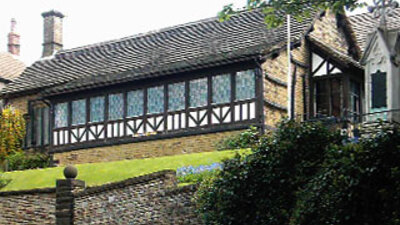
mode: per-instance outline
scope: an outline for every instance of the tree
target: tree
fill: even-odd
[[[265,20],[266,24],[270,27],[277,27],[283,24],[285,20],[285,15],[289,14],[299,20],[305,17],[309,17],[312,13],[312,11],[319,10],[325,10],[329,9],[336,13],[341,12],[345,9],[351,11],[364,6],[366,4],[359,0],[248,0],[246,5],[244,9],[249,10],[257,9],[261,9],[265,16]],[[241,9],[234,9],[232,4],[228,4],[230,5],[225,6],[221,12],[219,12],[219,17],[222,21],[229,19],[233,15],[237,14]]]
[[[25,121],[20,111],[11,107],[7,107],[1,112],[0,119],[0,160],[4,160],[4,158],[10,154],[20,151],[22,148],[25,135]]]

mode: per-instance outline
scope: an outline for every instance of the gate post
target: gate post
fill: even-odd
[[[74,225],[74,213],[75,193],[80,191],[85,188],[85,181],[75,179],[77,176],[78,172],[76,168],[72,166],[67,166],[64,170],[64,175],[66,179],[60,179],[56,181],[56,209],[55,213],[56,219],[56,225]]]

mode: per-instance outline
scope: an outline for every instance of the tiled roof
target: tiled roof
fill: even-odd
[[[41,59],[26,69],[22,76],[1,91],[3,95],[31,91],[37,91],[47,89],[47,93],[56,93],[74,91],[104,85],[149,77],[157,76],[186,71],[243,60],[261,53],[266,49],[286,40],[286,26],[274,29],[267,29],[264,20],[264,15],[256,10],[251,12],[244,12],[223,23],[218,22],[218,18],[213,18],[176,26],[156,31],[115,40],[67,50],[60,51],[49,59]],[[299,40],[309,27],[310,29],[313,17],[300,22],[292,21],[292,34],[293,40]]]
[[[348,66],[350,66],[355,67],[359,69],[363,69],[362,65],[357,61],[352,58],[352,57],[348,55],[343,53],[344,52],[339,51],[334,48],[323,43],[317,39],[312,37],[308,37],[309,40],[315,45],[330,56],[338,61],[339,61]]]
[[[10,81],[16,78],[23,72],[25,68],[25,64],[21,61],[11,54],[7,52],[1,52],[0,55],[0,79],[10,80]]]
[[[354,31],[356,35],[357,41],[362,51],[363,51],[366,44],[367,35],[371,32],[375,30],[374,29],[378,24],[380,20],[379,18],[374,18],[372,13],[361,13],[363,14],[359,14],[352,16],[350,16],[350,20]],[[395,29],[399,29],[400,27],[400,8],[393,10],[393,14],[392,16],[388,18],[387,26],[389,30]]]

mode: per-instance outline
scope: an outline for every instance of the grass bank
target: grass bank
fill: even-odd
[[[89,187],[122,180],[147,174],[168,169],[175,170],[183,166],[193,166],[206,165],[221,161],[224,159],[233,157],[237,151],[214,151],[216,152],[211,152],[188,154],[155,158],[120,161],[116,162],[96,163],[75,165],[78,169],[78,179],[84,180]],[[33,170],[19,171],[4,173],[3,177],[11,181],[2,189],[0,191],[25,190],[39,188],[54,187],[55,185],[56,179],[63,179],[63,167],[56,167],[58,168],[37,169]],[[240,150],[240,154],[246,154],[250,152],[250,150]]]

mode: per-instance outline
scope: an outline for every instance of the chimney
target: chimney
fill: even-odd
[[[44,18],[44,33],[43,52],[42,57],[50,56],[54,54],[58,50],[62,49],[63,45],[62,38],[62,20],[64,17],[64,15],[58,11],[52,10],[47,12],[42,13],[42,17]]]
[[[20,52],[20,35],[16,33],[16,21],[13,17],[13,19],[11,19],[11,29],[8,35],[8,52],[14,55],[19,56]]]

